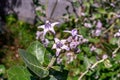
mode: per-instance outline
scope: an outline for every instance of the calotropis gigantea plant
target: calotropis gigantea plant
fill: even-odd
[[[41,78],[44,78],[48,76],[52,75],[51,69],[60,71],[55,67],[57,66],[60,68],[61,67],[57,65],[62,65],[71,63],[72,62],[77,58],[77,54],[79,54],[81,50],[80,51],[79,45],[81,45],[88,42],[88,40],[83,37],[84,36],[78,34],[78,30],[76,29],[72,29],[71,31],[67,30],[64,30],[63,33],[69,33],[67,34],[71,36],[66,37],[66,39],[60,39],[57,37],[56,36],[57,34],[54,29],[55,25],[59,24],[59,22],[57,22],[51,23],[47,20],[45,24],[40,26],[38,26],[38,31],[36,33],[36,37],[37,41],[33,42],[28,48],[26,51],[22,49],[19,49],[19,52],[24,61],[28,68],[32,71],[38,76]],[[51,39],[47,38],[48,34],[50,35],[48,36],[53,36],[53,38]],[[41,29],[43,30],[40,30]]]
[[[67,36],[62,39],[58,39],[61,37],[57,36],[58,32],[58,31],[56,32],[55,28],[58,23],[59,25],[59,22],[57,22],[51,23],[51,22],[47,20],[44,25],[38,26],[38,30],[36,33],[36,40],[38,41],[33,42],[27,49],[26,51],[22,49],[19,49],[19,52],[25,63],[28,68],[41,79],[43,79],[43,80],[47,78],[47,80],[52,79],[57,79],[62,78],[60,79],[65,80],[67,79],[67,75],[69,70],[66,71],[65,68],[67,68],[69,64],[73,64],[76,59],[78,59],[78,55],[83,53],[81,51],[81,46],[84,46],[84,44],[88,44],[89,42],[89,40],[85,38],[84,37],[83,35],[79,34],[79,30],[76,28],[72,29],[71,31],[67,30],[63,30],[62,34],[63,33],[67,33],[68,36]],[[78,80],[82,80],[82,79],[89,71],[94,69],[98,64],[104,62],[105,66],[109,68],[110,67],[112,67],[109,60],[107,59],[109,55],[105,54],[103,56],[102,54],[102,58],[103,59],[99,60],[92,65],[90,64],[87,64],[87,68],[86,71],[81,74],[79,78],[78,76]],[[90,44],[90,49],[89,51],[94,53],[98,51],[99,49],[96,48],[95,45],[91,44],[93,45]],[[101,29],[102,24],[98,20],[97,27],[99,29]],[[118,47],[112,54],[114,58],[116,52],[117,52],[120,47]],[[119,31],[113,36],[118,37],[119,37]],[[85,60],[89,60],[87,59],[89,58],[85,57],[84,56]],[[48,38],[51,37],[52,35],[52,38]],[[85,48],[86,50],[88,49],[86,48]],[[83,50],[85,51],[84,48]],[[65,67],[60,67],[63,66]],[[59,75],[54,75],[57,74]],[[88,61],[86,62],[88,63]],[[60,72],[60,76],[59,74]],[[119,42],[118,43],[119,45]],[[65,73],[67,74],[64,74]],[[62,74],[64,75],[61,75]],[[58,76],[60,77],[57,77]]]
[[[35,78],[35,80],[78,80],[119,80],[120,78],[120,51],[119,53],[120,47],[120,31],[118,30],[120,27],[120,10],[119,12],[120,6],[120,0],[89,0],[74,0],[72,3],[72,0],[64,0],[69,2],[74,6],[72,7],[76,7],[80,10],[75,15],[68,14],[61,17],[65,20],[65,23],[61,24],[59,28],[58,29],[57,24],[60,22],[51,23],[51,22],[47,20],[44,25],[42,25],[38,26],[38,30],[36,33],[36,37],[37,41],[33,42],[27,49],[28,50],[19,49],[19,52],[24,61],[26,65],[25,67],[17,67],[21,72],[21,77],[18,73],[17,69],[15,74],[14,75],[16,67],[12,67],[13,71],[12,73],[11,68],[8,74],[11,75],[10,80],[16,80],[20,77],[20,80],[32,80],[29,78]],[[40,9],[40,13],[44,12]],[[26,67],[27,67],[29,71],[26,71]],[[52,15],[55,11],[57,10],[53,10]],[[52,9],[56,9],[60,10],[58,8],[54,8]],[[33,1],[37,2],[36,0]],[[39,16],[42,17],[42,15]],[[31,74],[28,73],[31,72]],[[45,10],[48,11],[50,10]],[[59,18],[55,19],[56,20]],[[115,32],[118,31],[117,33]]]

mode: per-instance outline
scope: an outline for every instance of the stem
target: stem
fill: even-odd
[[[91,67],[87,69],[78,79],[78,80],[82,80],[82,79],[84,76],[85,75],[91,70],[96,67],[99,63],[101,63],[106,59],[101,59],[103,60],[98,61],[91,66],[89,66]]]
[[[52,67],[56,60],[57,59],[53,56],[51,60],[46,69],[50,69]]]
[[[91,70],[95,68],[98,64],[104,62],[105,59],[101,59],[103,60],[100,60],[95,63],[91,66],[89,66],[91,67],[87,69],[78,79],[78,80],[82,80],[82,79],[84,76],[85,75],[90,71],[88,70]],[[120,49],[120,45],[118,45],[118,47],[111,53],[114,54]]]
[[[112,54],[115,54],[120,48],[120,46],[118,47],[114,50]]]
[[[108,29],[103,32],[103,34],[107,33],[109,30],[113,28],[115,24],[112,24]]]

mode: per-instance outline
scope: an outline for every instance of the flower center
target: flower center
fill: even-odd
[[[57,48],[61,48],[63,45],[61,42],[57,42],[56,45]]]
[[[51,24],[50,23],[46,23],[45,25],[45,29],[46,27],[47,29],[51,28]]]

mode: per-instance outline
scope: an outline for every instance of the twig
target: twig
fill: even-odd
[[[57,59],[53,56],[51,60],[46,69],[50,69],[52,67],[56,60]]]
[[[78,79],[78,80],[82,80],[82,79],[84,76],[85,75],[90,71],[88,70],[92,70],[94,68],[100,63],[104,62],[105,59],[101,59],[103,60],[98,61],[85,71]]]
[[[89,66],[91,67],[87,69],[78,79],[78,80],[82,80],[82,79],[84,76],[85,75],[90,71],[88,70],[91,70],[95,68],[98,64],[104,62],[105,59],[101,59],[103,60],[100,60],[95,63],[91,66]],[[114,54],[120,49],[120,45],[118,45],[118,47],[111,53]]]
[[[112,53],[113,56],[116,52],[117,54],[117,52],[120,48],[120,38],[119,38],[117,43],[118,45],[118,46]]]

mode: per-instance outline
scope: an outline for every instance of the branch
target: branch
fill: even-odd
[[[95,68],[98,64],[104,62],[105,59],[101,59],[103,60],[100,60],[95,63],[86,70],[78,79],[78,80],[82,80],[82,79],[84,76],[85,75],[91,70]]]
[[[95,68],[98,64],[104,62],[105,59],[101,59],[103,60],[100,60],[95,63],[91,66],[89,66],[91,67],[87,69],[78,79],[78,80],[82,80],[82,79],[84,76],[85,75],[90,71],[88,70],[91,70]],[[118,47],[111,53],[114,54],[120,49],[120,45],[118,45]],[[120,40],[120,39],[119,38],[119,40]],[[119,44],[119,41],[118,42]],[[107,58],[106,57],[106,59],[107,59]]]
[[[50,69],[52,67],[56,60],[57,59],[53,56],[51,60],[46,69]]]

